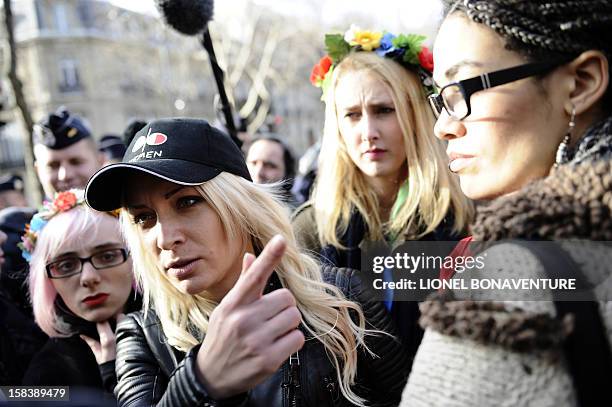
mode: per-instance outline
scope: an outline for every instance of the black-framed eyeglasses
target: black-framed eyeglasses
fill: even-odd
[[[475,77],[448,84],[441,88],[438,93],[431,94],[428,98],[435,115],[437,117],[441,114],[443,109],[452,117],[458,120],[464,119],[471,114],[470,98],[474,93],[536,75],[543,74],[569,61],[569,59],[542,62],[529,63],[488,73],[485,73]]]
[[[52,279],[59,279],[69,277],[81,273],[84,264],[88,262],[97,270],[109,268],[117,266],[126,262],[129,256],[128,250],[124,248],[113,248],[99,251],[86,258],[81,258],[77,256],[68,256],[59,260],[50,263],[46,265],[47,276]]]

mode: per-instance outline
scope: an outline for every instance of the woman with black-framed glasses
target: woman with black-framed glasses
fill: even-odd
[[[117,248],[109,247],[109,248],[97,250],[88,257],[85,258],[74,255],[63,256],[59,259],[52,262],[46,265],[47,277],[53,279],[58,279],[67,278],[82,272],[85,263],[89,263],[94,269],[99,270],[110,268],[123,264],[128,258],[128,251],[124,248]]]
[[[428,99],[437,118],[439,117],[443,110],[451,117],[458,120],[462,120],[471,114],[471,96],[477,92],[510,83],[536,75],[541,75],[549,72],[564,63],[569,62],[568,58],[550,61],[526,63],[508,68],[482,74],[469,78],[449,83],[440,88],[436,93],[430,95]]]
[[[140,305],[132,289],[133,279],[131,259],[121,236],[117,214],[94,211],[84,204],[83,190],[72,190],[59,193],[54,200],[45,204],[28,225],[21,245],[24,257],[30,262],[29,289],[36,322],[50,338],[48,342],[33,359],[24,377],[24,385],[70,386],[72,396],[82,391],[89,403],[97,399],[115,403],[112,393],[116,381],[115,368],[115,342],[114,327],[117,317],[122,313],[139,309]]]
[[[612,95],[610,84],[610,58],[612,54],[612,1],[445,0],[447,12],[434,45],[434,80],[439,90],[429,98],[437,118],[434,131],[437,138],[447,141],[448,169],[459,176],[462,191],[470,198],[482,201],[471,229],[472,236],[455,249],[454,258],[481,257],[483,265],[472,280],[451,267],[442,270],[440,278],[475,287],[482,283],[478,289],[444,291],[421,305],[421,322],[426,330],[403,395],[402,406],[544,405],[549,406],[612,405],[609,386],[612,375],[612,256],[609,243],[612,239]],[[577,285],[564,291],[532,288],[514,290],[511,285],[542,280],[553,282],[572,281]],[[482,288],[492,281],[511,284],[497,290]]]

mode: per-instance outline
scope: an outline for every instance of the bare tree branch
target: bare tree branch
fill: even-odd
[[[230,83],[232,87],[238,83],[243,74],[244,70],[248,63],[254,46],[255,45],[251,43],[246,42],[242,44],[236,63],[232,71],[230,79]],[[261,9],[255,9],[252,19],[245,20],[248,25],[244,30],[248,30],[246,38],[254,38],[255,34],[255,30],[261,18]]]
[[[24,138],[24,158],[26,169],[26,178],[28,183],[31,188],[33,198],[38,203],[42,201],[43,192],[35,172],[34,165],[32,131],[34,123],[23,92],[23,85],[17,74],[17,53],[14,35],[14,22],[11,4],[11,0],[3,0],[4,6],[4,19],[9,49],[9,66],[7,74],[11,84],[16,104],[20,112],[21,122],[26,136]]]
[[[270,111],[279,107],[282,114],[287,114],[287,109],[295,109],[295,106],[277,106],[278,103],[285,103],[287,97],[307,83],[311,64],[303,61],[315,61],[320,58],[318,45],[320,41],[320,33],[302,24],[299,19],[287,18],[256,4],[252,1],[246,1],[246,7],[232,15],[232,20],[224,19],[225,25],[219,25],[215,40],[222,44],[217,48],[224,54],[218,58],[226,63],[224,67],[229,89],[234,91],[235,106],[241,117],[247,119],[247,133],[252,134],[269,122]]]
[[[278,43],[279,32],[275,27],[271,27],[265,42],[265,45],[261,56],[259,65],[256,71],[250,70],[253,83],[251,87],[246,101],[240,110],[240,114],[244,117],[248,117],[253,112],[256,107],[258,97],[264,98],[264,96],[268,97],[269,95],[264,82],[269,73],[269,69],[271,65],[273,56]]]

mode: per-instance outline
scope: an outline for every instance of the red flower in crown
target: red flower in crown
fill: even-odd
[[[419,61],[422,67],[428,71],[433,72],[434,67],[433,56],[432,52],[426,47],[424,45],[418,55]]]
[[[77,197],[73,192],[69,191],[65,191],[59,193],[56,198],[53,202],[53,207],[59,212],[63,212],[68,210],[74,207],[77,203]]]
[[[311,83],[315,86],[319,86],[324,79],[332,64],[331,58],[327,55],[323,56],[317,64],[313,67],[310,78]]]

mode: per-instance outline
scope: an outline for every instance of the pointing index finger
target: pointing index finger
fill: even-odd
[[[281,260],[286,248],[286,240],[281,236],[276,234],[266,245],[259,256],[250,265],[247,269],[242,271],[240,278],[232,290],[232,294],[237,303],[242,304],[249,304],[261,297],[265,288],[267,282],[272,273]]]

